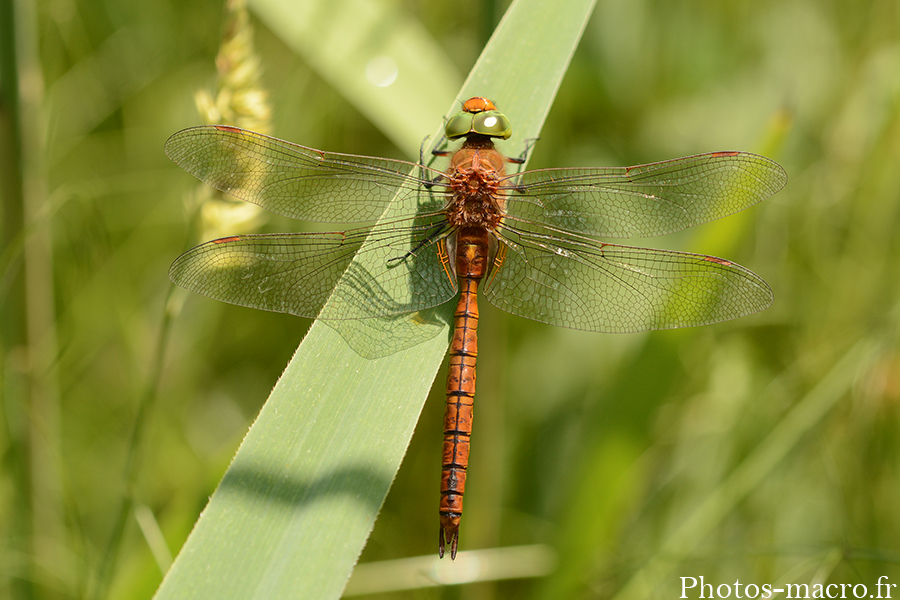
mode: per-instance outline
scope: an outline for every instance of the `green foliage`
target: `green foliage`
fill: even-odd
[[[432,332],[417,346],[374,359],[358,355],[345,323],[338,330],[320,323],[312,328],[277,384],[157,594],[158,599],[195,597],[206,598],[338,597],[358,557],[405,452],[423,403],[447,348],[447,315],[440,336]],[[519,2],[487,47],[461,94],[465,96],[490,87],[487,82],[506,83],[509,105],[535,117],[523,120],[523,139],[535,136],[577,42],[590,8],[571,4],[569,10],[575,18],[563,14],[554,19],[529,20],[523,15],[533,15],[528,2]],[[543,66],[528,79],[503,81],[504,76],[491,67],[514,52],[523,37],[542,36],[549,42],[532,58]],[[323,312],[342,312],[343,286],[352,290],[352,282],[340,282]],[[543,84],[544,94],[528,93],[538,83]]]
[[[482,306],[477,411],[461,549],[493,549],[492,567],[465,587],[428,588],[378,597],[670,598],[679,596],[681,575],[724,581],[874,583],[881,574],[900,580],[900,491],[898,322],[900,318],[900,171],[900,26],[891,3],[766,1],[752,2],[599,2],[553,105],[550,38],[512,27],[506,52],[475,67],[484,77],[457,90],[483,48],[485,2],[370,3],[375,26],[355,3],[330,0],[328,11],[296,6],[296,20],[272,1],[252,3],[261,80],[274,109],[270,134],[326,150],[413,159],[423,136],[436,132],[456,93],[489,95],[510,118],[515,132],[505,151],[540,131],[530,167],[627,165],[716,150],[753,150],[779,161],[789,174],[786,190],[752,210],[668,238],[629,243],[715,254],[750,267],[771,285],[776,303],[761,314],[704,328],[619,336],[574,332],[536,324]],[[316,574],[336,595],[378,512],[353,591],[378,590],[366,573],[392,568],[388,560],[436,553],[443,335],[394,356],[370,362],[347,350],[330,328],[316,325],[259,413],[308,323],[291,317],[232,307],[172,290],[165,274],[174,257],[204,234],[186,232],[183,198],[198,185],[163,156],[163,142],[173,131],[202,122],[191,102],[195,90],[213,85],[222,13],[215,3],[43,2],[16,16],[17,45],[2,42],[2,315],[0,530],[3,539],[0,596],[15,598],[151,598],[246,434],[246,443],[194,533],[189,552],[230,552],[226,569],[269,569],[254,593],[276,598],[276,572],[306,534],[304,518],[320,519],[321,541],[340,555],[317,556]],[[380,82],[391,65],[370,60],[397,47],[418,78],[382,88],[359,82],[360,67]],[[16,64],[23,84],[20,109],[8,101],[10,64]],[[539,28],[566,19],[561,8],[524,19]],[[261,229],[296,232],[306,224],[272,218]],[[242,532],[229,542],[203,524],[214,521]],[[443,575],[441,581],[463,581],[463,554]],[[516,547],[539,545],[544,559],[528,563]],[[378,421],[377,442],[362,457],[357,449]],[[527,567],[504,581],[503,556]],[[245,232],[246,222],[216,223],[223,235]],[[268,512],[263,531],[251,531],[250,512]],[[14,122],[21,122],[22,146],[11,143]],[[421,398],[433,380],[438,382],[423,408]],[[216,503],[231,494],[239,504]]]

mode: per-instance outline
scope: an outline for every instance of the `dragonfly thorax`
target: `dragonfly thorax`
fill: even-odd
[[[500,193],[501,181],[505,175],[505,158],[493,148],[493,144],[487,139],[482,139],[475,142],[470,137],[464,146],[455,153],[447,174],[451,191],[446,210],[448,224],[457,227],[479,227],[492,230],[498,226],[505,212],[505,203]]]

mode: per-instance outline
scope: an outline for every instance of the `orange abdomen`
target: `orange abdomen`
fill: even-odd
[[[462,227],[457,231],[455,265],[455,273],[459,277],[460,295],[455,314],[454,333],[449,352],[449,369],[446,392],[442,462],[439,554],[443,556],[445,541],[450,547],[451,558],[455,557],[458,541],[458,531],[462,513],[472,428],[476,375],[478,310],[477,293],[480,280],[485,276],[487,267],[490,263],[488,234],[484,229]]]
[[[442,557],[445,540],[450,546],[451,557],[455,557],[458,539],[458,530],[463,508],[463,501],[472,427],[476,372],[478,307],[477,309],[477,293],[478,279],[461,279],[462,288],[455,316],[454,336],[451,344],[444,425],[440,512],[440,541],[439,552]]]

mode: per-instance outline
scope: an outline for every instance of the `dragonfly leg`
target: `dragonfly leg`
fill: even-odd
[[[447,139],[446,135],[442,135],[435,147],[430,151],[433,156],[447,156],[452,152],[445,147],[447,143]]]
[[[450,150],[438,149],[446,142],[446,137],[442,136],[437,145],[431,150],[431,154],[435,157],[444,157],[450,154]],[[444,174],[438,175],[429,181],[425,177],[424,168],[421,171],[421,177],[423,181],[428,181],[424,185],[425,188],[430,190],[438,181],[445,178]],[[426,167],[424,156],[425,156],[425,145],[430,136],[425,136],[425,137],[420,145],[420,158],[419,163],[420,167]]]
[[[529,138],[525,140],[525,147],[520,155],[514,158],[508,157],[506,159],[510,164],[520,165],[525,163],[535,143],[540,138],[536,137],[534,138]],[[521,165],[516,169],[515,185],[509,186],[514,190],[520,193],[524,193],[524,189],[520,185],[518,176],[521,170]]]
[[[524,164],[526,161],[534,145],[540,138],[538,136],[533,138],[529,138],[525,140],[525,147],[522,152],[518,157],[507,157],[507,162],[514,164]]]
[[[419,163],[421,167],[425,165],[424,155],[426,143],[430,139],[430,135],[426,135],[423,139],[420,145],[420,158]]]
[[[409,257],[415,257],[421,249],[441,239],[450,233],[451,228],[442,225],[437,227],[433,228],[433,233],[430,233],[413,248],[401,256],[396,256],[387,260],[388,267],[392,268]]]

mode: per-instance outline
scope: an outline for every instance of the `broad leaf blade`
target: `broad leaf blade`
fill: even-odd
[[[447,348],[447,335],[435,335],[415,347],[378,359],[365,359],[353,350],[335,330],[318,321],[311,329],[276,386],[158,592],[156,598],[338,598],[368,536],[404,454],[424,402]],[[495,99],[517,128],[505,151],[513,155],[524,149],[524,140],[536,137],[593,6],[593,0],[579,0],[561,4],[532,0],[518,0],[509,9],[457,98],[481,95]],[[422,501],[435,504],[435,530],[421,532],[437,540],[437,490],[422,488]]]

